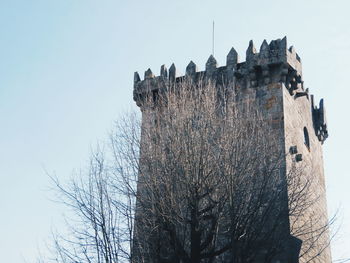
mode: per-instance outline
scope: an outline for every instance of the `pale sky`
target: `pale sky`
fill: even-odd
[[[132,100],[133,78],[134,70],[141,74],[150,67],[157,75],[162,64],[169,66],[174,62],[181,74],[192,59],[202,71],[211,51],[211,22],[215,19],[215,56],[220,66],[224,65],[227,53],[233,45],[239,53],[241,61],[245,61],[245,53],[249,40],[253,39],[258,49],[264,39],[271,40],[287,36],[289,45],[293,45],[302,59],[305,85],[318,99],[325,98],[330,137],[323,146],[329,212],[333,213],[340,207],[339,221],[341,228],[332,246],[333,260],[350,256],[350,212],[349,139],[350,87],[348,79],[350,75],[350,0],[287,0],[214,1],[198,0],[148,1],[94,0],[0,0],[0,214],[0,261],[10,263],[33,262],[38,253],[38,248],[45,250],[44,241],[49,241],[51,228],[61,229],[64,209],[58,204],[49,200],[53,198],[50,181],[45,171],[55,174],[64,181],[75,171],[85,166],[91,148],[98,140],[104,140],[118,115],[131,108],[136,108]]]

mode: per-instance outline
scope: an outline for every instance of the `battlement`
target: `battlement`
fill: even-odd
[[[205,67],[205,71],[198,71],[195,63],[191,61],[186,68],[186,72],[185,76],[177,76],[176,72],[176,68],[173,63],[168,71],[164,64],[161,67],[159,76],[155,76],[150,69],[146,70],[143,81],[136,71],[134,75],[134,99],[139,107],[141,105],[142,97],[148,92],[157,90],[168,83],[180,81],[187,77],[197,81],[201,79],[210,79],[214,81],[218,84],[230,83],[231,82],[238,83],[249,88],[254,88],[266,84],[283,82],[292,96],[297,90],[301,91],[298,95],[305,93],[303,87],[301,59],[292,46],[288,48],[286,36],[282,39],[272,40],[269,45],[266,40],[264,40],[258,53],[251,39],[246,54],[246,61],[240,63],[237,51],[233,47],[228,54],[225,66],[219,67],[215,58],[211,55],[207,61]]]

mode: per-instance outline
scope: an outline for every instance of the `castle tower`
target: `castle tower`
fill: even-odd
[[[226,65],[219,68],[214,57],[210,56],[206,64],[206,70],[199,72],[195,64],[191,61],[186,69],[186,76],[177,77],[174,63],[168,70],[163,66],[161,67],[160,76],[155,76],[149,68],[146,72],[143,81],[136,72],[134,78],[134,100],[141,109],[143,119],[149,118],[153,110],[144,106],[145,98],[150,94],[156,95],[166,83],[179,82],[188,76],[195,82],[201,79],[210,79],[218,86],[224,86],[230,82],[236,92],[238,106],[248,101],[254,101],[263,117],[274,132],[274,136],[278,136],[279,148],[284,154],[283,165],[284,169],[282,173],[286,176],[294,166],[302,167],[301,181],[307,183],[312,180],[310,199],[310,205],[305,210],[302,218],[295,222],[290,218],[285,218],[291,235],[294,241],[285,245],[285,254],[273,262],[314,262],[331,263],[328,230],[322,226],[327,225],[327,209],[325,195],[325,183],[324,179],[322,145],[328,136],[324,103],[322,99],[316,106],[313,96],[309,94],[309,90],[304,87],[301,60],[292,46],[288,48],[286,38],[271,41],[268,45],[265,39],[257,53],[252,40],[246,52],[246,58],[245,62],[239,62],[237,53],[233,47],[228,54]],[[293,232],[297,225],[301,229],[305,231],[299,235]],[[310,253],[308,254],[309,250],[315,250],[317,255]],[[287,185],[286,195],[290,195],[289,190]],[[311,242],[312,246],[307,245]]]

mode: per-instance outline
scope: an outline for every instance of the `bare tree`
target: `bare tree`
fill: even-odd
[[[52,178],[59,201],[70,209],[66,220],[67,230],[64,234],[53,234],[53,246],[51,246],[52,257],[49,261],[66,263],[71,262],[91,262],[102,263],[131,262],[130,251],[133,234],[136,195],[135,193],[138,170],[139,133],[140,129],[138,125],[139,121],[135,114],[129,114],[127,118],[122,119],[115,125],[119,132],[115,136],[111,134],[112,143],[108,143],[108,147],[103,149],[99,147],[92,153],[88,170],[73,176],[72,180],[63,186],[56,176]]]
[[[68,189],[55,180],[56,185],[66,205],[72,208],[78,222],[70,221],[72,235],[68,237],[57,236],[55,240],[56,258],[57,262],[204,262],[271,262],[278,259],[287,262],[297,262],[301,245],[303,258],[308,261],[318,257],[329,244],[328,229],[330,224],[323,215],[313,217],[312,224],[302,223],[306,213],[320,197],[312,193],[313,185],[312,177],[303,176],[305,168],[293,161],[288,169],[285,161],[288,155],[280,142],[280,134],[270,126],[270,120],[263,117],[257,106],[248,101],[237,104],[234,90],[228,85],[221,89],[215,84],[205,80],[194,83],[188,79],[160,89],[157,93],[150,91],[144,102],[142,124],[134,113],[118,122],[108,144],[108,150],[93,154],[89,172],[71,183]]]

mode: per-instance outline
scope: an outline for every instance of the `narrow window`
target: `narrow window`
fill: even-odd
[[[303,130],[304,132],[304,143],[310,152],[310,143],[308,131],[306,127],[305,126]]]

